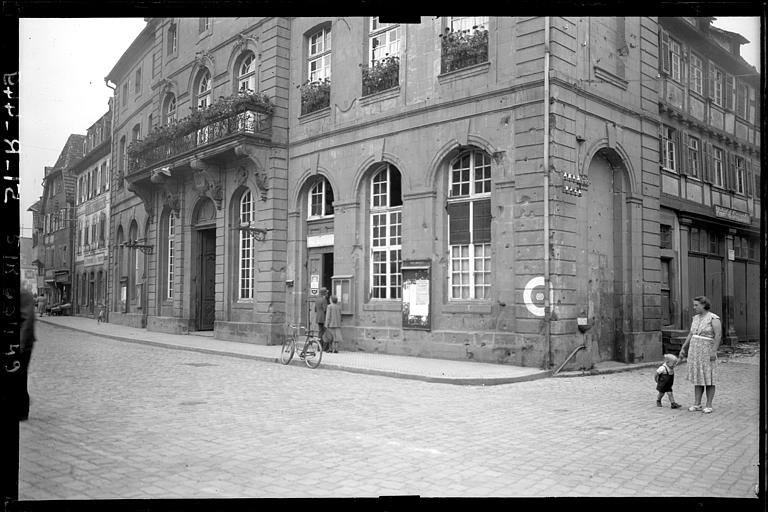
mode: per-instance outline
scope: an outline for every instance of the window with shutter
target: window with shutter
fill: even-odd
[[[669,36],[666,31],[661,30],[661,56],[662,54],[661,65],[662,71],[668,74],[670,73],[670,51]]]
[[[678,168],[676,170],[681,174],[687,174],[688,167],[687,165],[688,163],[686,146],[682,145],[684,141],[687,142],[687,133],[677,130],[675,134],[676,157],[679,164]]]
[[[448,192],[449,201],[446,207],[448,214],[450,257],[450,300],[490,299],[491,273],[491,177],[490,156],[482,151],[472,150],[463,152],[454,160],[449,169]]]
[[[703,145],[702,152],[702,178],[704,182],[711,183],[711,155],[710,150],[711,146],[706,140],[701,144]]]
[[[734,110],[735,98],[735,78],[731,75],[726,75],[725,88],[725,107],[730,110]]]
[[[754,124],[755,120],[755,104],[756,106],[755,97],[755,90],[751,87],[747,87],[748,95],[748,114],[747,119],[750,123]]]
[[[746,192],[747,196],[751,197],[753,196],[752,175],[752,165],[751,161],[747,159],[745,162],[745,170],[746,188]]]

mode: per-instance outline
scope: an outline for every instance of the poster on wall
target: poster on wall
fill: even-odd
[[[401,268],[402,276],[402,308],[403,328],[423,330],[431,330],[431,314],[430,307],[431,285],[431,271],[430,260],[404,260]]]

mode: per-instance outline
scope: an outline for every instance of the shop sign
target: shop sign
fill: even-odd
[[[715,205],[714,208],[715,215],[718,217],[727,219],[729,220],[746,224],[750,224],[750,216],[746,213],[735,210],[718,205]]]
[[[307,236],[307,248],[321,247],[325,247],[334,245],[334,233],[318,235]]]
[[[103,252],[102,254],[90,255],[85,257],[84,264],[85,266],[100,265],[104,264],[104,257]]]

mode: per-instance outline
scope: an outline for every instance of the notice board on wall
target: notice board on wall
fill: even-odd
[[[402,276],[402,310],[403,328],[425,330],[431,330],[431,260],[404,260],[401,268]]]

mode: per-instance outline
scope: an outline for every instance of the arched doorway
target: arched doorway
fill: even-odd
[[[302,271],[302,282],[305,288],[301,291],[306,300],[302,304],[302,323],[314,323],[314,302],[323,287],[330,291],[332,290],[332,278],[334,274],[334,192],[328,179],[323,176],[314,176],[305,183],[300,196],[302,201],[300,209],[302,221],[302,230],[305,234],[306,246],[306,251],[303,257],[305,264]]]
[[[206,197],[201,199],[195,207],[192,218],[193,236],[193,246],[191,266],[192,299],[191,310],[195,315],[195,329],[201,331],[214,330],[215,314],[216,233],[216,218],[217,210],[212,200]]]
[[[587,227],[584,241],[583,262],[586,279],[586,313],[593,327],[586,333],[587,343],[593,361],[617,360],[623,358],[624,348],[624,328],[627,314],[625,308],[627,301],[625,289],[631,285],[627,271],[629,264],[624,259],[628,255],[630,230],[627,205],[627,172],[622,160],[615,150],[603,148],[594,155],[588,167],[589,186],[583,211],[585,216],[584,223]]]

